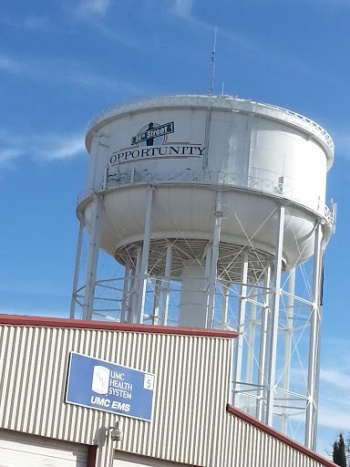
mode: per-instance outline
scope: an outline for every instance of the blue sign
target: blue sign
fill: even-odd
[[[151,421],[152,414],[153,396],[155,376],[152,374],[108,362],[73,352],[71,352],[66,395],[66,402],[86,407],[118,414],[147,421]]]

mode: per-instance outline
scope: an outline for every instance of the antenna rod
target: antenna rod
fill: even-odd
[[[210,66],[209,75],[209,85],[208,94],[209,96],[213,95],[214,82],[215,66],[215,57],[216,49],[217,31],[217,27],[215,27],[214,38],[213,48],[211,56]]]
[[[213,94],[214,83],[215,61],[216,42],[217,34],[217,27],[215,27],[214,41],[210,64],[209,75],[208,103],[206,115],[205,129],[204,146],[205,150],[204,151],[202,167],[203,171],[203,177],[205,180],[206,173],[208,166],[209,143],[210,135],[210,131],[212,111],[212,101],[211,97]]]

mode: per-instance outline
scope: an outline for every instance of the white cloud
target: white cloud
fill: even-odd
[[[78,13],[82,16],[86,16],[97,15],[101,17],[105,16],[105,15],[107,11],[111,5],[111,1],[109,0],[81,0],[81,1],[78,8]]]
[[[13,164],[13,163],[19,156],[20,158],[21,152],[18,148],[10,147],[0,147],[0,168],[3,167],[8,167]]]
[[[115,79],[111,79],[105,76],[100,75],[90,72],[85,72],[82,70],[74,70],[66,75],[65,79],[73,83],[80,84],[78,85],[91,88],[102,89],[107,89],[115,91],[122,88],[129,92],[134,92],[137,88],[131,84]]]
[[[40,60],[42,61],[21,60],[11,57],[0,55],[0,72],[15,74],[53,86],[58,84],[76,85],[95,89],[99,91],[103,90],[107,92],[112,91],[124,95],[127,93],[140,94],[140,86],[134,84],[130,82],[116,79],[103,75],[97,74],[91,71],[82,63],[75,61],[66,62],[60,61]]]
[[[0,168],[4,168],[4,167],[8,168],[12,167],[15,160],[21,157],[21,148],[17,144],[15,136],[13,135],[4,128],[0,128]]]
[[[184,17],[188,17],[191,16],[191,12],[194,0],[175,0],[175,9],[176,13]]]
[[[37,149],[36,153],[40,159],[49,161],[56,160],[68,159],[74,157],[83,153],[86,151],[84,142],[84,138],[82,134],[80,135],[67,136],[57,135],[48,135],[40,139],[40,145]],[[34,147],[37,145],[35,143]]]
[[[51,161],[66,160],[80,155],[85,153],[84,136],[82,133],[72,134],[56,134],[50,133],[38,135],[20,135],[2,130],[0,133],[0,168],[12,168],[17,160],[24,157],[29,158],[34,161]]]
[[[17,74],[22,72],[23,70],[21,65],[19,61],[14,60],[6,56],[0,56],[0,70],[11,73],[13,73]]]
[[[340,431],[347,432],[350,430],[350,395],[349,391],[350,385],[350,358],[349,354],[350,346],[350,340],[331,339],[330,338],[322,340],[322,353],[320,377],[320,383],[319,410],[318,425],[333,430],[334,434]]]
[[[17,18],[4,17],[6,18],[1,18],[0,23],[11,27],[16,29],[20,29],[36,31],[48,31],[52,32],[54,29],[53,25],[49,23],[47,19],[43,17],[32,15],[23,18],[15,17]]]
[[[52,31],[53,29],[52,25],[50,25],[46,19],[42,17],[31,15],[24,19],[24,20],[22,24],[22,27],[26,29],[33,30],[37,30],[41,31],[44,30],[48,30]]]
[[[350,416],[348,408],[342,407],[327,407],[321,406],[319,411],[318,418],[318,425],[323,426],[334,429],[335,432],[343,431],[348,432],[350,428]]]
[[[320,380],[322,384],[324,383],[338,389],[343,389],[348,391],[350,387],[350,375],[346,374],[346,372],[334,369],[322,368],[320,374]]]

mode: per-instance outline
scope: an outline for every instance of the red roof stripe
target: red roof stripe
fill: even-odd
[[[107,330],[126,332],[133,332],[157,334],[180,335],[186,335],[202,337],[211,337],[231,339],[239,335],[234,331],[226,331],[213,329],[193,328],[166,326],[149,325],[141,324],[113,322],[108,322],[91,320],[83,320],[60,318],[41,317],[35,316],[11,315],[6,315],[0,314],[0,325],[23,326],[44,327],[61,328],[84,329]]]
[[[250,415],[231,405],[227,404],[226,408],[227,412],[243,420],[270,435],[311,458],[315,460],[325,467],[336,467],[338,466],[331,461],[326,459],[320,455],[309,449],[278,431],[269,426]]]

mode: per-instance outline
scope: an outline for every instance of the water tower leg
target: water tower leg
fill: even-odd
[[[233,375],[234,382],[233,405],[239,406],[239,393],[242,388],[241,384],[242,380],[242,366],[243,348],[245,336],[245,317],[247,298],[247,290],[248,268],[248,255],[245,251],[243,259],[241,272],[240,287],[239,302],[238,319],[237,328],[238,336],[235,341],[236,341]]]
[[[282,257],[284,229],[285,206],[280,206],[278,217],[277,229],[276,250],[274,267],[273,288],[273,304],[271,318],[272,319],[271,326],[269,362],[267,389],[266,423],[272,427],[273,421],[274,402],[275,394],[275,381],[276,369],[277,347],[278,334],[279,314],[279,310],[281,291],[281,279]]]
[[[266,376],[267,365],[268,349],[267,344],[269,339],[270,319],[271,316],[270,307],[271,265],[267,265],[266,270],[264,284],[264,292],[261,323],[260,338],[259,360],[258,375],[258,388],[257,395],[256,418],[261,421],[265,420],[266,408],[266,391],[267,375]]]
[[[246,373],[246,377],[245,381],[247,387],[252,387],[253,381],[253,367],[255,350],[256,330],[257,309],[257,305],[255,301],[250,302],[250,310],[248,326],[247,339],[247,356]],[[250,413],[251,397],[247,397],[247,405],[246,409],[248,413]]]
[[[288,287],[288,294],[286,314],[285,336],[284,353],[284,363],[282,377],[282,389],[287,396],[290,386],[290,375],[291,353],[292,348],[293,328],[293,315],[294,303],[295,281],[295,267],[289,272]],[[281,432],[287,435],[288,409],[284,406],[282,406],[281,427]],[[288,398],[285,404],[288,405]]]
[[[149,185],[148,189],[146,210],[146,214],[143,245],[142,252],[141,266],[139,272],[139,294],[135,312],[136,322],[141,324],[143,321],[143,317],[145,301],[146,288],[147,284],[148,266],[150,245],[151,231],[152,207],[154,187]]]
[[[129,299],[130,304],[127,321],[133,323],[137,323],[136,312],[139,299],[139,287],[138,289],[140,274],[141,266],[142,252],[142,248],[138,246],[137,250],[136,261],[135,266],[132,271],[132,277],[130,285],[130,301]]]
[[[155,325],[159,324],[160,318],[160,307],[161,299],[160,301],[162,288],[161,285],[161,280],[160,278],[156,278],[155,283],[155,288],[153,296],[154,296],[153,311],[151,319],[152,324]]]
[[[209,295],[208,299],[207,320],[206,328],[214,328],[215,297],[217,278],[217,264],[219,256],[219,250],[221,233],[222,215],[222,192],[218,191],[216,194],[215,223],[214,222],[213,242],[211,252],[210,272],[209,277]]]
[[[205,249],[204,259],[205,257],[205,278],[207,278],[207,280],[206,289],[209,290],[209,280],[211,272],[212,251],[212,242],[208,242]],[[207,305],[208,307],[208,302]]]
[[[168,241],[166,249],[166,260],[164,277],[163,284],[162,307],[162,311],[160,321],[160,325],[167,325],[168,317],[169,299],[171,280],[172,253],[172,244]]]
[[[96,281],[99,247],[99,241],[103,201],[101,195],[95,194],[92,208],[93,212],[92,228],[91,231],[89,246],[85,292],[83,307],[83,319],[91,320],[93,315],[94,296]]]
[[[128,291],[127,307],[125,321],[128,322],[133,322],[133,309],[134,309],[133,305],[135,301],[135,293],[134,293],[136,281],[136,266],[132,267],[131,266],[130,272],[130,276],[129,274],[130,279]]]
[[[84,221],[83,217],[79,212],[79,217],[80,221],[79,230],[78,236],[77,249],[75,264],[72,295],[70,311],[70,318],[73,319],[75,318],[75,310],[77,298],[77,291],[80,272],[81,255],[82,249],[83,238],[84,230]]]
[[[319,363],[320,341],[320,328],[321,318],[320,295],[322,260],[322,225],[318,223],[315,233],[315,248],[314,257],[312,298],[313,302],[311,314],[308,373],[308,402],[306,412],[305,441],[305,446],[313,451],[316,447],[317,409],[317,396],[319,381]]]
[[[229,284],[222,284],[222,294],[221,315],[221,329],[227,330],[228,317],[228,313],[229,293]]]
[[[127,321],[127,317],[128,305],[130,298],[130,294],[131,282],[132,278],[131,275],[132,271],[130,265],[130,263],[125,264],[124,284],[123,291],[121,308],[120,317],[120,321],[123,322]]]
[[[88,194],[93,194],[95,190],[95,186],[96,172],[97,162],[99,158],[100,145],[103,135],[94,132],[94,136],[92,142],[90,154],[91,154],[90,159],[90,164],[87,183],[87,190]]]

